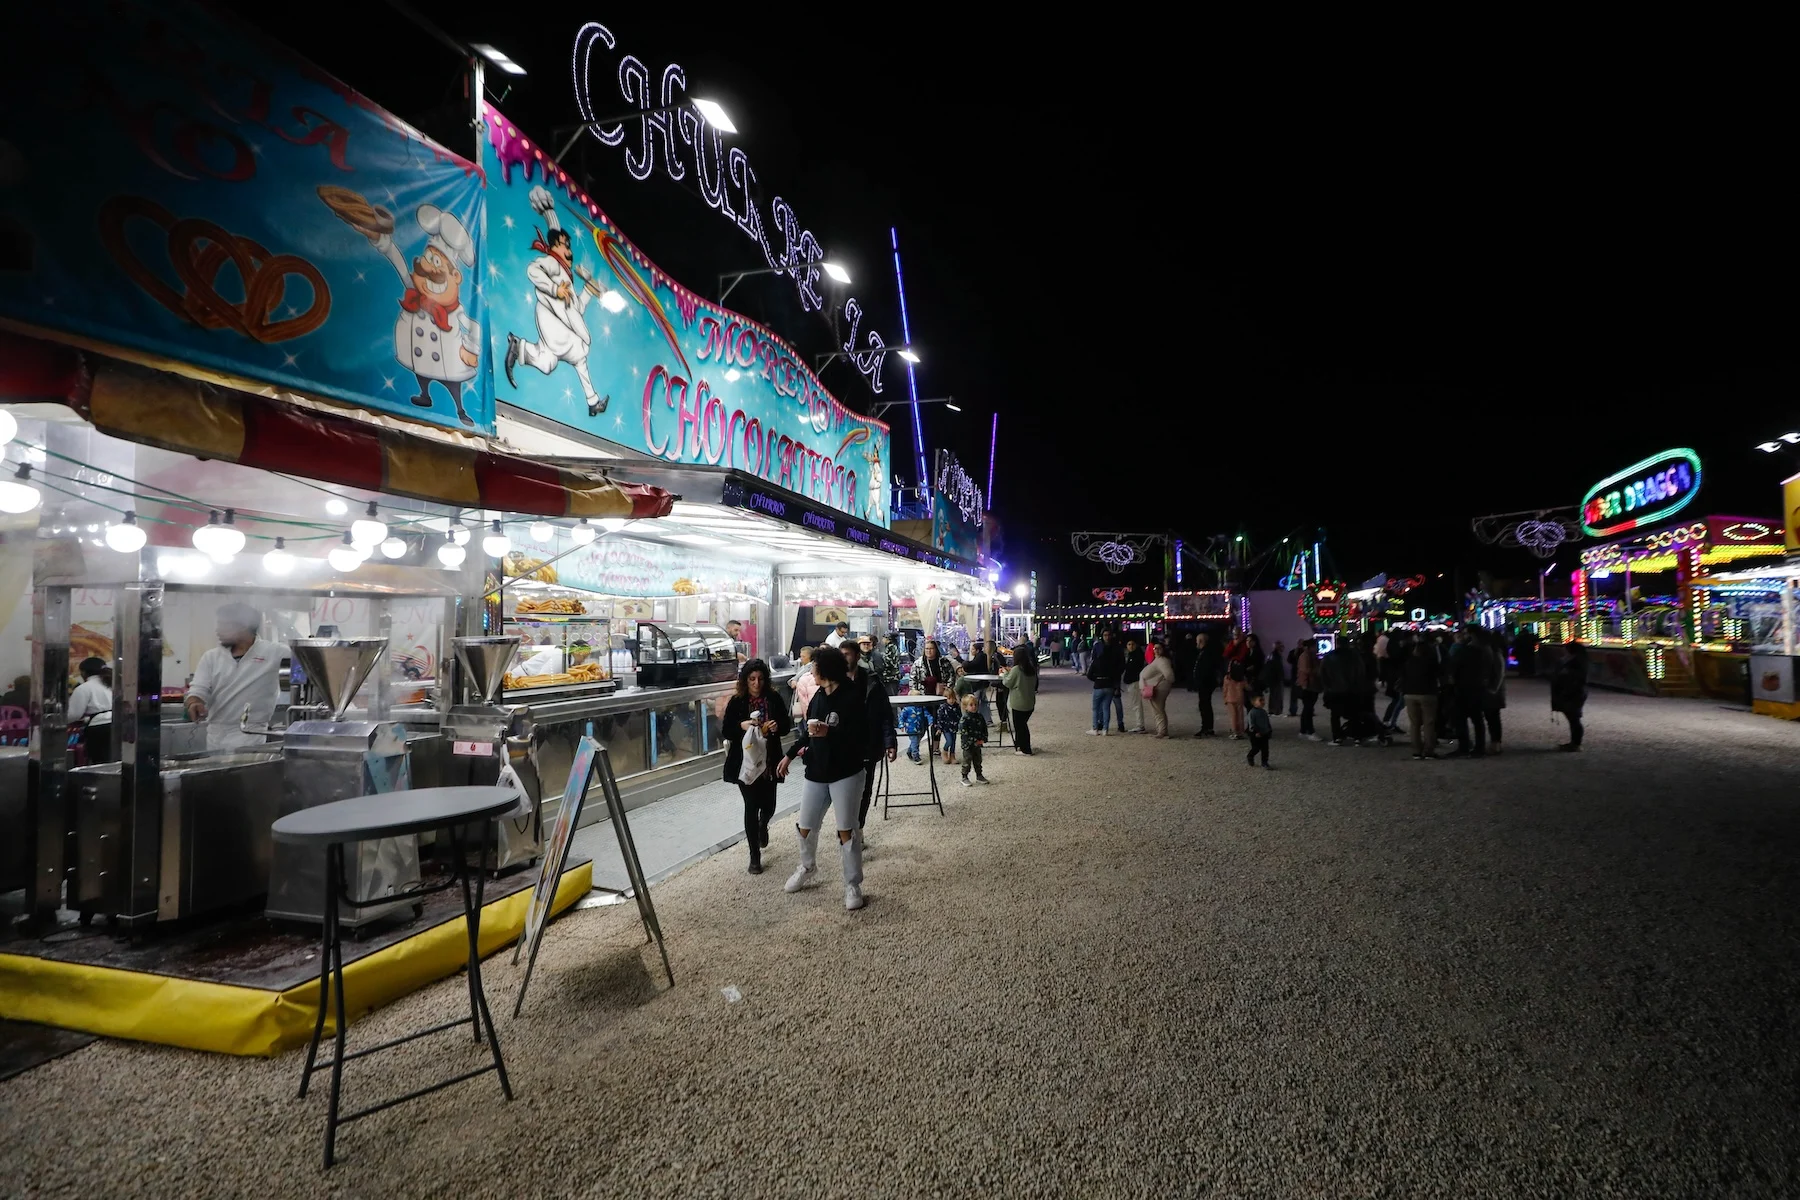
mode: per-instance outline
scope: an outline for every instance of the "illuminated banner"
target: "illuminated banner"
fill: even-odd
[[[497,397],[504,402],[669,462],[730,466],[883,528],[888,526],[888,427],[845,408],[801,362],[795,350],[762,326],[702,299],[664,274],[618,231],[593,200],[494,107],[486,107],[489,136],[482,161],[489,183],[488,262],[485,279]]]
[[[1691,502],[1697,494],[1702,480],[1700,459],[1692,449],[1677,448],[1649,457],[1597,483],[1584,497],[1581,505],[1583,528],[1591,536],[1602,537],[1654,524],[1671,516]]]
[[[620,54],[616,71],[605,62],[618,43],[609,27],[590,21],[577,32],[572,61],[574,97],[588,135],[607,147],[623,147],[624,166],[635,180],[648,180],[660,165],[669,180],[691,190],[757,246],[770,269],[792,279],[803,311],[820,311],[826,304],[818,289],[825,266],[825,252],[788,203],[778,194],[769,199],[767,221],[762,216],[763,192],[750,159],[741,147],[727,145],[714,118],[703,118],[696,108],[707,101],[686,99],[687,76],[679,64],[669,63],[658,73],[630,52]],[[859,332],[863,310],[853,297],[845,302],[834,327],[849,329],[841,347],[877,394],[883,390],[884,340],[873,330]],[[601,128],[597,114],[635,111],[644,115]]]
[[[36,332],[72,335],[108,346],[458,428],[492,432],[493,402],[480,289],[484,193],[477,169],[317,69],[211,7],[179,0],[63,0],[9,8],[9,43],[19,49],[0,78],[0,111],[9,114],[0,164],[0,317]]]
[[[604,537],[577,548],[564,529],[546,544],[531,539],[529,523],[509,524],[505,527],[514,547],[507,558],[507,574],[607,595],[641,598],[702,595],[751,597],[768,603],[773,597],[772,573],[767,563],[722,556],[709,556],[697,550],[619,537]]]
[[[934,548],[968,559],[977,559],[985,507],[982,491],[962,468],[953,453],[940,449],[937,453],[933,487],[932,541]]]
[[[1230,592],[1225,590],[1198,592],[1172,592],[1165,595],[1165,613],[1168,620],[1202,619],[1228,619],[1230,615]]]

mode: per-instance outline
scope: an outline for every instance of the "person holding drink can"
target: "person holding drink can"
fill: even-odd
[[[804,759],[804,782],[797,825],[802,862],[784,886],[787,892],[797,892],[815,881],[819,826],[828,807],[833,811],[839,839],[847,910],[859,910],[865,903],[860,886],[863,880],[859,811],[866,769],[865,754],[869,744],[868,711],[864,694],[850,685],[846,657],[836,646],[817,649],[813,662],[820,686],[807,707],[805,723],[788,753],[777,765],[777,777],[785,780],[793,759]]]

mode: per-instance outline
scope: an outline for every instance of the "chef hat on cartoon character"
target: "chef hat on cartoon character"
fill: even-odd
[[[427,204],[419,207],[417,217],[420,227],[427,235],[427,245],[436,249],[447,258],[466,267],[474,266],[474,246],[471,236],[458,218],[433,205]]]

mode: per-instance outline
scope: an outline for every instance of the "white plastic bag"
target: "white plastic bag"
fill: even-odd
[[[753,783],[765,774],[767,765],[766,741],[760,729],[754,725],[744,733],[743,745],[743,764],[740,771],[739,779],[744,785]]]

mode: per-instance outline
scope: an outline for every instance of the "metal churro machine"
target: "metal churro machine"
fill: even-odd
[[[283,736],[283,783],[279,815],[351,797],[406,790],[410,784],[405,735],[401,725],[387,721],[343,719],[355,696],[388,648],[387,637],[299,638],[289,642],[291,654],[330,716],[290,723]],[[346,867],[354,898],[366,901],[393,895],[395,903],[344,910],[339,921],[352,927],[367,924],[418,903],[411,895],[421,887],[417,836],[358,842],[347,855]],[[316,849],[274,844],[267,911],[271,918],[317,923],[323,920],[325,875],[323,858]]]
[[[519,636],[456,637],[452,640],[460,673],[457,696],[461,702],[451,707],[443,723],[444,736],[452,745],[447,785],[495,785],[503,769],[509,767],[519,782],[523,794],[518,810],[493,822],[498,840],[495,869],[536,861],[542,850],[542,789],[533,748],[533,719],[530,706],[521,704],[503,706],[497,703],[506,673],[518,654],[522,642]]]

